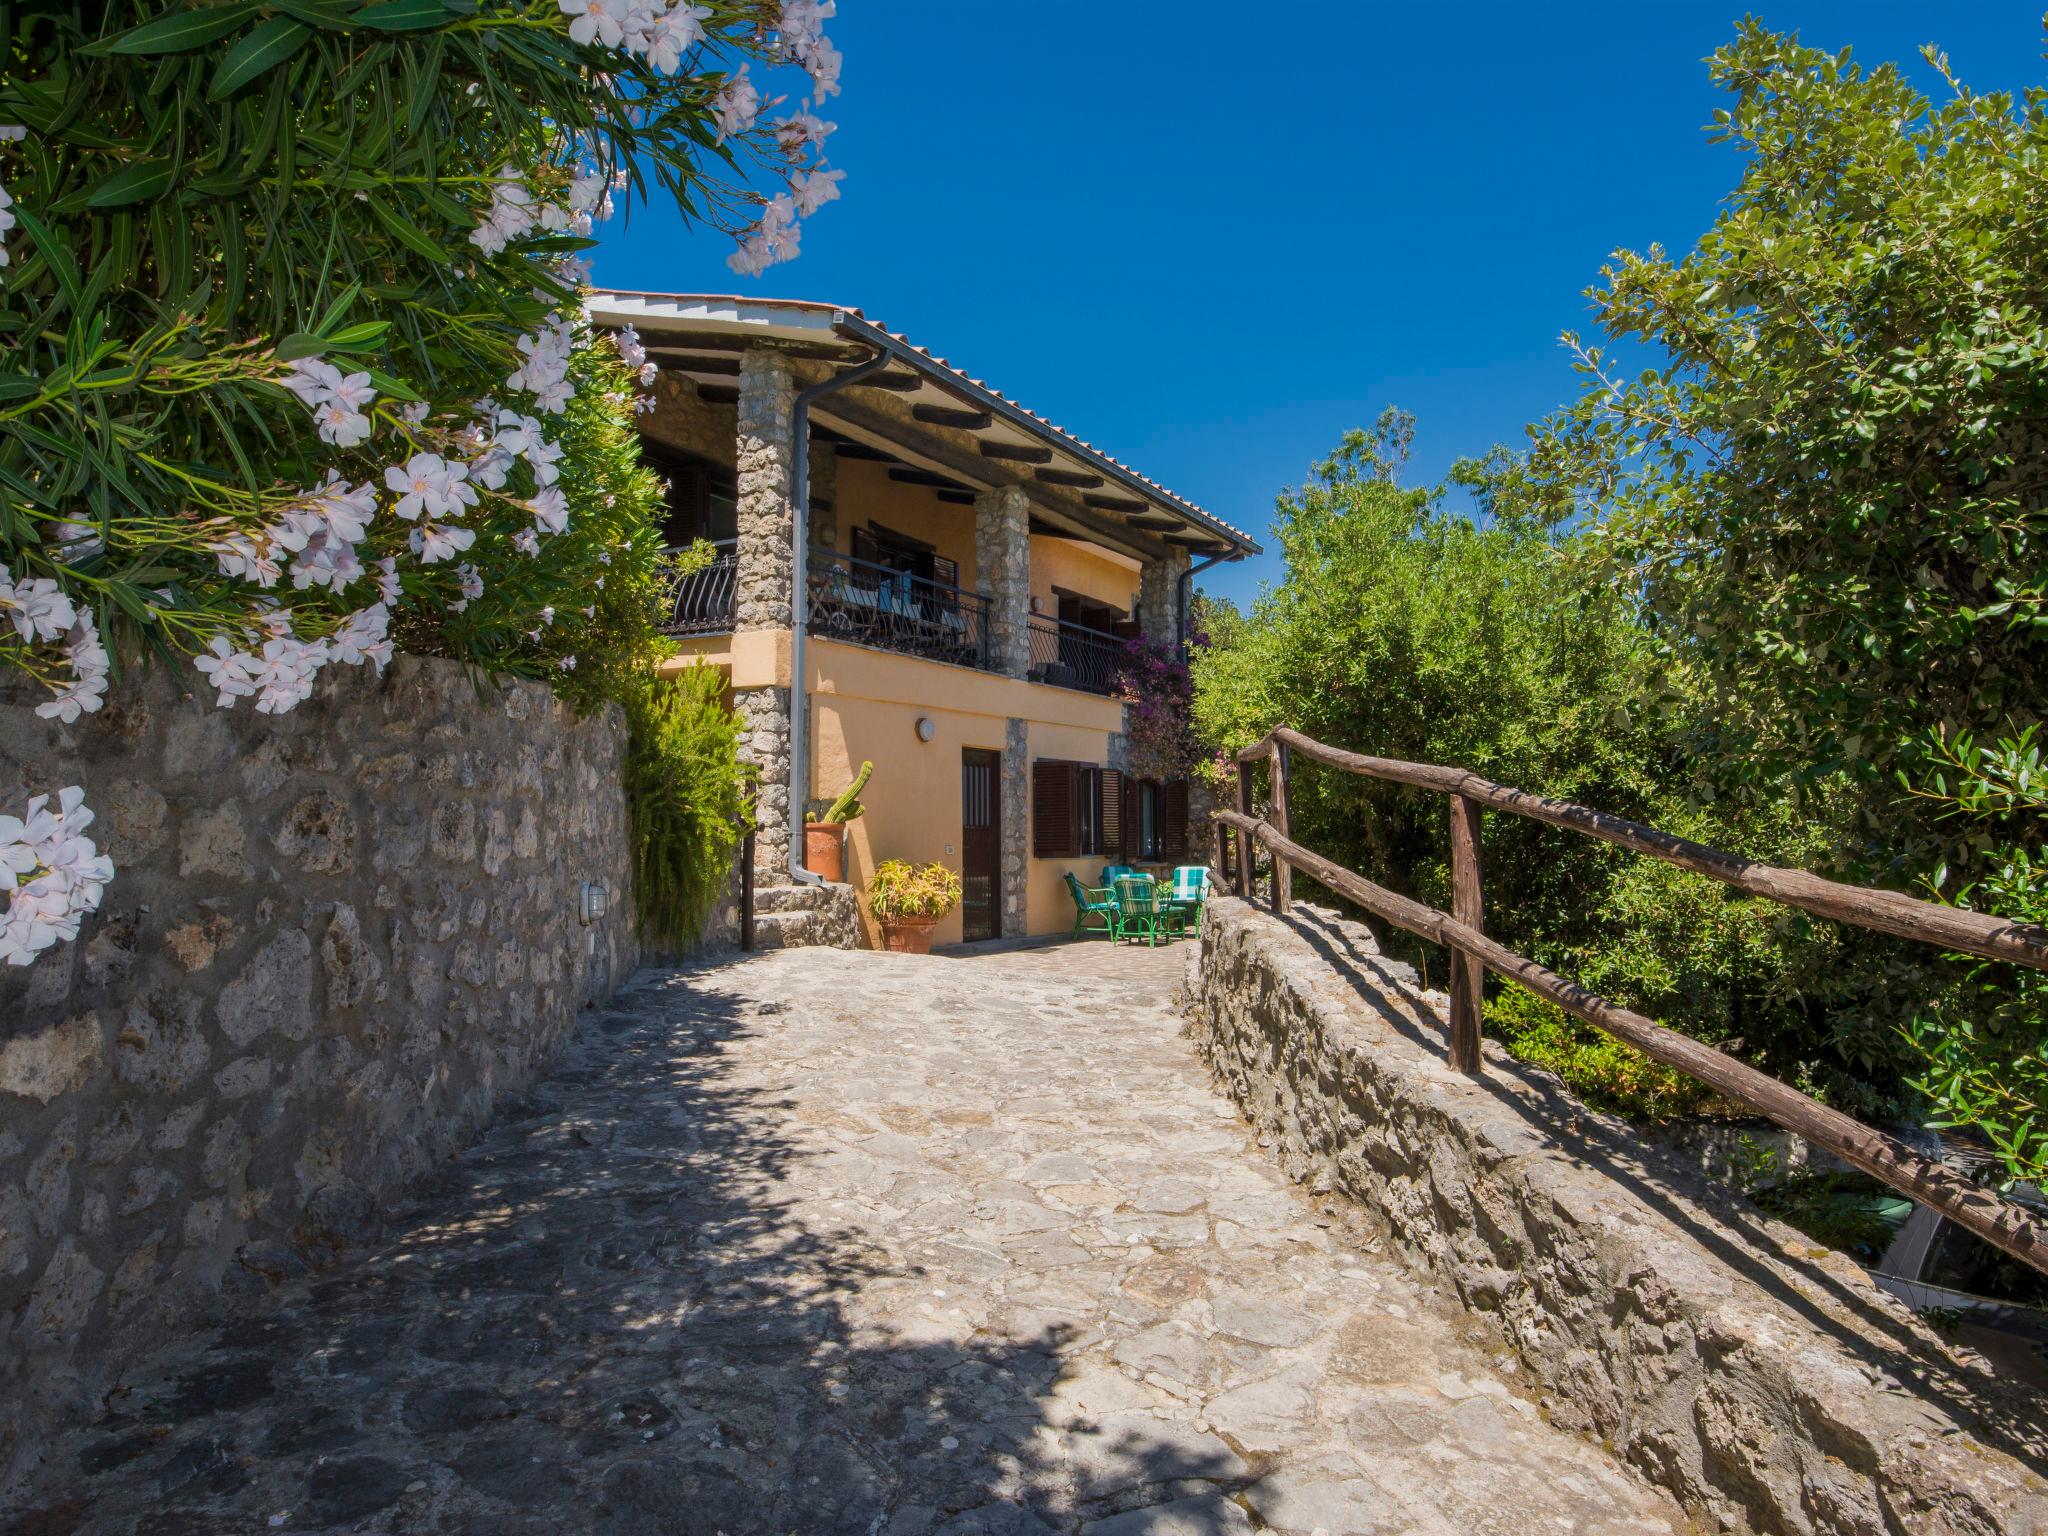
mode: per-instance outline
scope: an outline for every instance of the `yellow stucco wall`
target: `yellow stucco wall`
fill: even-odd
[[[1104,763],[1110,734],[1122,729],[1122,706],[1098,697],[814,638],[807,648],[807,670],[812,675],[812,796],[835,794],[851,780],[863,760],[872,760],[876,771],[863,797],[867,813],[848,828],[848,879],[863,893],[877,863],[891,857],[960,867],[962,749],[1004,750],[1007,720],[1024,718],[1028,723],[1028,757],[1055,756]],[[1027,863],[1027,930],[1034,935],[1070,929],[1072,905],[1063,885],[1064,862],[1030,859]],[[963,931],[957,910],[938,926],[935,942],[958,942]],[[920,715],[932,718],[936,734],[930,743],[918,741],[914,727]],[[862,906],[868,943],[879,943],[879,931]]]
[[[1070,539],[1035,534],[1030,537],[1030,588],[1037,610],[1050,617],[1058,614],[1053,589],[1057,587],[1110,605],[1126,613],[1131,612],[1141,579],[1139,563],[1091,545]]]

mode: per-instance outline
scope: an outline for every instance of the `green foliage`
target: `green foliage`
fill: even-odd
[[[864,814],[864,806],[859,797],[870,780],[873,770],[872,761],[864,761],[853,783],[837,797],[829,802],[816,802],[823,805],[822,815],[807,810],[806,821],[821,821],[827,823],[838,823],[856,819]]]
[[[1276,534],[1288,566],[1283,584],[1262,594],[1247,620],[1224,612],[1195,661],[1197,726],[1205,740],[1231,751],[1279,723],[1370,754],[1464,767],[1510,785],[1591,805],[1753,856],[1798,861],[1798,831],[1788,813],[1753,815],[1731,828],[1690,798],[1689,733],[1683,712],[1653,707],[1656,647],[1587,534],[1559,530],[1525,463],[1498,451],[1453,470],[1481,511],[1478,523],[1443,508],[1441,494],[1402,486],[1398,479],[1408,420],[1391,412],[1371,434],[1354,433],[1306,486],[1280,499]],[[1836,935],[1771,904],[1737,896],[1715,882],[1517,817],[1489,815],[1483,832],[1487,926],[1504,943],[1624,1004],[1735,1052],[1834,1101],[1868,1109],[1897,1075],[1898,1040],[1879,1029],[1875,1053],[1837,1033],[1826,1007]],[[1296,762],[1293,815],[1297,838],[1369,878],[1441,908],[1449,908],[1447,807],[1441,797]],[[1557,1071],[1598,1104],[1650,1119],[1695,1111],[1707,1098],[1674,1075],[1546,1005],[1505,992],[1488,1016],[1516,1054]],[[1386,938],[1440,976],[1441,955],[1393,932]]]
[[[424,450],[469,460],[477,401],[493,395],[531,411],[511,382],[522,336],[575,309],[579,279],[570,260],[591,244],[567,212],[571,182],[662,188],[691,216],[727,220],[746,199],[734,150],[769,142],[768,130],[720,144],[711,107],[723,56],[773,58],[759,4],[717,0],[707,52],[686,71],[664,76],[644,57],[573,40],[560,6],[468,0],[304,0],[288,6],[143,0],[92,6],[32,0],[0,8],[0,122],[23,125],[25,138],[0,147],[0,174],[19,220],[0,297],[0,563],[17,579],[51,580],[114,641],[120,631],[169,659],[200,651],[217,635],[243,646],[281,601],[297,639],[317,643],[376,600],[375,562],[395,558],[402,595],[386,600],[411,639],[438,626],[435,648],[499,670],[536,671],[566,651],[525,641],[541,609],[581,606],[588,573],[574,560],[533,559],[509,547],[542,483],[521,463],[467,515],[490,601],[463,609],[458,561],[421,562],[407,545],[417,526],[382,509],[359,548],[365,573],[345,585],[259,588],[214,559],[223,540],[263,541],[330,471],[384,493],[383,468]],[[369,376],[363,440],[322,441],[306,405],[286,391],[292,361],[314,357]],[[471,238],[506,194],[564,214],[486,250]],[[7,635],[0,661],[61,682],[57,661]]]
[[[724,680],[714,667],[691,666],[674,675],[644,675],[623,697],[630,727],[625,777],[629,806],[635,888],[641,933],[648,942],[670,952],[693,953],[701,943],[705,921],[732,871],[734,853],[752,819],[755,767],[740,760],[741,723],[724,702]]]
[[[1697,1081],[1642,1054],[1639,1050],[1573,1018],[1555,1005],[1508,982],[1485,1005],[1485,1022],[1515,1058],[1554,1073],[1588,1105],[1644,1123],[1700,1114],[1716,1103],[1715,1096]]]
[[[1972,961],[1966,970],[1911,1017],[1904,1029],[1922,1062],[1912,1084],[1932,1103],[1937,1128],[1968,1128],[1986,1137],[1999,1154],[2009,1179],[2048,1184],[2048,974],[1997,963]],[[1935,764],[1927,797],[1964,825],[1989,831],[1996,853],[1977,881],[1954,894],[1956,904],[2048,926],[2048,865],[2039,852],[2043,820],[2048,817],[2048,776],[2043,775],[2037,729],[1986,747],[1970,737],[1929,742],[1929,755]]]
[[[869,889],[870,910],[879,922],[943,917],[957,906],[963,893],[960,874],[936,862],[916,867],[903,860],[886,860],[878,866],[871,879]]]
[[[556,423],[562,452],[559,483],[569,502],[569,526],[546,542],[544,559],[527,558],[507,543],[514,530],[484,526],[470,556],[492,573],[480,594],[458,610],[436,614],[414,610],[393,631],[404,650],[467,659],[490,656],[499,672],[544,679],[582,707],[626,698],[675,647],[657,628],[675,578],[708,562],[713,552],[708,544],[670,554],[663,549],[664,494],[659,479],[642,461],[639,436],[623,406],[632,394],[632,379],[609,337],[592,338],[571,355],[570,376],[577,391]]]
[[[1585,397],[1548,427],[1538,452],[1558,498],[1573,490],[1597,500],[1613,550],[1640,583],[1668,665],[1683,672],[1706,726],[1701,742],[1721,790],[1800,794],[1817,785],[1848,785],[1842,861],[1865,873],[1923,872],[1964,849],[1927,809],[1898,798],[1894,776],[1921,777],[1932,732],[2012,733],[2039,718],[2048,672],[2048,498],[2042,495],[2048,455],[2048,244],[2039,237],[2048,96],[1976,95],[1951,79],[1948,98],[1931,104],[1889,64],[1869,71],[1747,21],[1709,64],[1730,105],[1716,114],[1717,136],[1745,157],[1740,181],[1690,255],[1618,253],[1591,295],[1602,330],[1617,344],[1652,348],[1660,366],[1621,380],[1599,348],[1582,352]]]
[[[1730,105],[1716,114],[1717,136],[1744,156],[1740,181],[1690,255],[1619,252],[1590,296],[1605,337],[1625,352],[1648,348],[1656,367],[1626,378],[1599,347],[1580,348],[1584,396],[1541,430],[1523,480],[1546,507],[1595,513],[1622,583],[1641,592],[1669,698],[1691,719],[1700,790],[1727,805],[1721,824],[1791,811],[1806,863],[2036,921],[2048,906],[2039,784],[1970,744],[1996,739],[2025,757],[2048,694],[2048,370],[2048,242],[2041,239],[2048,95],[1977,94],[1955,80],[1939,53],[1926,55],[1948,90],[1932,103],[1890,65],[1868,70],[1747,21],[1709,64]],[[2013,1177],[2039,1177],[2047,1151],[2042,978],[1853,937],[1813,980],[1837,1052],[1881,1082],[1906,1036],[1939,1123],[1989,1135]]]

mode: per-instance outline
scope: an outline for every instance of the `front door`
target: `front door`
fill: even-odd
[[[962,899],[963,939],[970,941],[1000,937],[1000,753],[984,749],[963,749]]]

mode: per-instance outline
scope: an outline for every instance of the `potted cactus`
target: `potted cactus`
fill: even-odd
[[[872,761],[864,761],[853,783],[835,799],[810,801],[805,813],[805,867],[830,883],[844,880],[844,847],[846,824],[862,815],[865,809],[858,797],[872,776]]]
[[[936,862],[917,867],[901,860],[888,860],[878,867],[869,885],[870,910],[882,927],[885,950],[917,954],[929,954],[935,924],[959,903],[963,891],[960,874]]]

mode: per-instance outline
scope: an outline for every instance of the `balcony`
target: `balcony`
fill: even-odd
[[[1126,642],[1113,635],[1064,620],[1036,616],[1029,620],[1029,680],[1107,696],[1115,694],[1126,651]]]
[[[661,627],[664,634],[680,637],[728,634],[734,629],[738,562],[736,541],[724,541],[713,545],[714,558],[708,565],[673,578],[667,601],[668,617]]]
[[[808,563],[809,629],[814,635],[985,671],[992,666],[989,623],[990,602],[986,597],[885,566],[828,551],[813,550]]]

